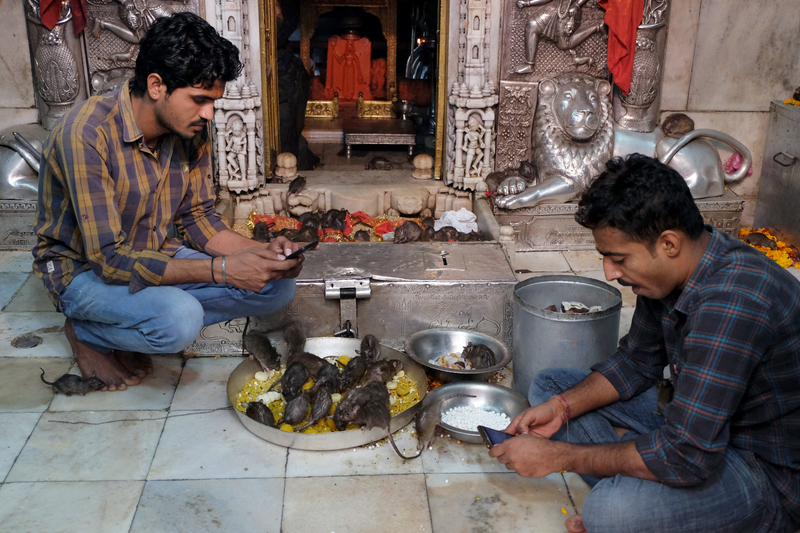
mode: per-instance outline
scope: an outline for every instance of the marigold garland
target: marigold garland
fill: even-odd
[[[747,235],[755,232],[763,234],[776,243],[777,249],[773,250],[769,247],[750,245],[763,253],[779,265],[784,268],[794,267],[800,269],[800,258],[798,255],[798,250],[782,241],[780,241],[766,228],[760,228],[758,229],[747,226],[740,228],[739,238],[742,239]]]

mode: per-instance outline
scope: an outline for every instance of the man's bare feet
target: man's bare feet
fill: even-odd
[[[573,533],[586,533],[586,530],[583,524],[582,517],[581,515],[573,515],[564,522],[568,532]]]
[[[111,391],[124,390],[129,386],[138,385],[141,381],[139,377],[133,374],[120,364],[112,354],[106,355],[96,351],[80,342],[75,335],[71,319],[67,318],[64,328],[65,333],[73,352],[73,356],[79,367],[83,376],[88,377],[95,373],[107,386],[102,391]]]
[[[143,378],[147,375],[153,373],[153,367],[152,360],[149,354],[119,350],[114,350],[114,356],[118,362],[126,369],[140,378]]]

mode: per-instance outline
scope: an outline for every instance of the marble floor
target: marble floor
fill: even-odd
[[[385,443],[331,452],[298,451],[273,445],[249,433],[230,410],[225,392],[227,377],[242,357],[155,357],[155,372],[139,385],[122,392],[90,394],[84,397],[56,395],[38,379],[42,367],[51,380],[68,371],[76,372],[63,331],[64,318],[51,307],[40,281],[32,274],[28,252],[0,252],[0,482],[0,530],[4,532],[247,532],[328,533],[388,531],[397,532],[563,532],[565,518],[575,512],[568,496],[569,489],[579,512],[589,487],[576,475],[568,473],[530,480],[509,472],[487,455],[485,447],[440,437],[420,459],[404,462]],[[602,279],[599,256],[592,252],[517,254],[515,267],[521,278],[547,273],[571,273]],[[628,329],[634,298],[625,288],[620,334]],[[395,434],[400,447],[411,450],[417,443],[407,428]],[[31,335],[42,339],[36,347],[25,348]]]

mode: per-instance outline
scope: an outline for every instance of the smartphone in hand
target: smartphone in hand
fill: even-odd
[[[303,253],[315,247],[319,244],[319,241],[317,240],[306,245],[294,252],[287,256],[286,255],[286,259],[294,259]]]
[[[508,439],[516,436],[517,435],[508,434],[494,429],[478,425],[477,429],[483,440],[487,448],[491,448],[495,445]]]

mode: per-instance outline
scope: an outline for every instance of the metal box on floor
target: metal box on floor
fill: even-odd
[[[493,336],[511,345],[513,288],[517,282],[502,245],[495,243],[413,243],[398,245],[386,243],[354,244],[324,243],[318,251],[307,252],[303,270],[297,281],[296,299],[281,313],[252,319],[250,327],[266,331],[280,329],[293,320],[302,324],[308,336],[329,336],[344,329],[348,321],[358,337],[372,333],[388,346],[402,350],[404,339],[411,334],[426,329],[444,327],[469,329]],[[241,319],[232,323],[217,324],[203,328],[199,337],[188,349],[199,354],[241,353],[241,336],[245,321]]]
[[[784,104],[778,100],[770,103],[770,116],[756,206],[754,221],[756,227],[768,227],[776,230],[782,240],[800,248],[800,180],[800,171],[798,161],[800,154],[800,108]]]

